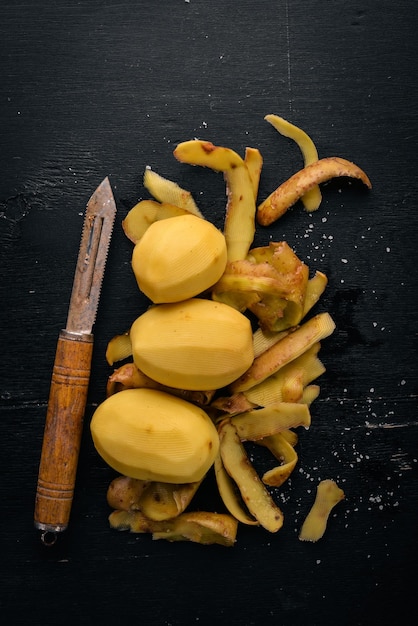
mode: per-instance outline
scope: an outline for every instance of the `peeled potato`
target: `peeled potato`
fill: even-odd
[[[248,369],[253,360],[253,345],[251,324],[249,319],[231,307],[225,304],[199,298],[194,298],[179,303],[161,304],[153,306],[136,320],[131,327],[130,334],[134,361],[137,367],[149,377],[166,386],[180,389],[201,391],[219,389],[235,380]]]
[[[176,483],[200,482],[212,465],[219,450],[219,439],[215,426],[207,414],[200,408],[184,400],[155,389],[128,389],[111,396],[98,406],[92,418],[91,425],[92,438],[97,451],[107,464],[121,474],[135,479]]]
[[[139,287],[143,293],[155,303],[177,302],[199,295],[217,282],[225,270],[227,258],[226,240],[224,236],[212,223],[193,215],[181,215],[152,223],[134,248],[132,258],[132,267]]]

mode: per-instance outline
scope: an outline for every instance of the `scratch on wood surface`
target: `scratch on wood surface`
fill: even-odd
[[[384,429],[405,428],[418,426],[418,421],[405,422],[401,423],[383,422],[373,423],[367,421],[365,425],[370,429]]]
[[[390,461],[397,464],[400,470],[411,470],[412,466],[410,462],[409,461],[409,457],[408,453],[404,452],[398,452],[396,453],[395,453],[391,456]]]
[[[293,110],[292,103],[292,87],[291,64],[290,39],[290,34],[289,11],[289,5],[288,0],[286,0],[285,6],[286,24],[286,34],[287,56],[287,75],[288,83],[289,105],[289,111],[291,114]]]

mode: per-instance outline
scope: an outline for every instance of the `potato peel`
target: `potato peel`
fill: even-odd
[[[242,502],[242,498],[239,496],[236,484],[229,475],[225,468],[220,454],[219,453],[215,460],[214,467],[216,480],[219,493],[225,506],[231,515],[233,515],[237,520],[246,525],[259,525],[259,523],[246,509]]]
[[[287,335],[281,340],[263,353],[258,357],[254,359],[253,363],[247,371],[243,375],[230,385],[229,389],[233,393],[241,391],[246,391],[255,385],[261,382],[279,370],[283,366],[297,358],[313,345],[322,339],[330,335],[335,329],[335,324],[331,317],[328,313],[320,313],[309,320]]]
[[[254,175],[252,179],[244,160],[234,151],[226,147],[216,146],[209,141],[191,140],[179,144],[174,151],[174,155],[179,161],[193,165],[208,167],[214,170],[223,172],[226,184],[227,204],[224,225],[224,235],[227,243],[228,255],[228,260],[233,261],[245,258],[253,240],[255,231],[255,219],[256,207],[254,193],[256,183]]]
[[[114,510],[109,517],[109,523],[112,528],[122,531],[128,530],[133,533],[151,533],[153,539],[164,539],[168,541],[189,541],[205,545],[218,544],[227,547],[232,547],[236,540],[238,521],[231,515],[201,511],[184,513],[173,519],[161,521],[150,520],[141,511],[132,511]]]
[[[311,423],[311,417],[309,409],[307,405],[302,403],[286,402],[281,402],[261,408],[253,410],[237,415],[231,417],[230,421],[236,429],[238,435],[241,441],[257,441],[281,431],[302,426],[308,430]]]
[[[309,135],[300,128],[281,117],[270,113],[263,118],[270,123],[279,133],[286,137],[293,139],[298,146],[303,156],[305,167],[318,160],[318,153],[315,144]],[[318,209],[322,200],[322,196],[319,185],[315,185],[301,197],[304,207],[308,212],[312,212]]]
[[[185,390],[169,387],[161,384],[146,375],[133,363],[126,363],[117,369],[109,376],[107,384],[107,397],[125,389],[140,388],[148,388],[161,390],[194,403],[201,406],[209,405],[215,393],[215,390],[203,391]]]
[[[291,362],[281,368],[277,373],[273,374],[257,385],[242,393],[248,401],[261,406],[267,406],[276,402],[289,401],[286,397],[286,389],[288,394],[293,386],[293,381],[299,382],[302,388],[301,392],[301,396],[296,402],[303,401],[303,392],[306,386],[325,372],[325,368],[323,364],[317,356],[320,348],[320,342],[315,343],[302,354]]]
[[[305,298],[303,308],[303,316],[304,318],[307,314],[319,300],[325,289],[328,283],[328,279],[326,275],[320,271],[316,271],[313,277],[308,280],[306,287],[305,294]]]
[[[252,248],[245,259],[227,263],[225,271],[212,290],[212,299],[229,304],[242,312],[248,308],[258,319],[261,328],[274,332],[285,330],[298,324],[303,318],[305,311],[305,298],[309,280],[309,269],[297,256],[287,243],[283,242],[272,242],[267,246]],[[310,301],[312,305],[319,289],[318,280],[314,285],[310,286]]]
[[[289,330],[283,331],[271,331],[262,328],[258,328],[254,333],[253,336],[254,356],[257,357],[267,349],[276,343],[281,339],[288,334]]]
[[[144,492],[150,484],[150,481],[142,480],[124,476],[118,476],[110,482],[107,492],[107,502],[110,507],[114,509],[118,509],[127,511],[140,510],[139,502]]]
[[[344,492],[333,480],[328,479],[320,481],[318,485],[314,503],[303,524],[298,538],[303,541],[317,542],[324,534],[326,529],[329,516],[332,510],[339,502],[345,498]]]
[[[165,483],[160,481],[156,481],[150,483],[142,495],[136,507],[142,511],[145,516],[153,520],[160,521],[173,518],[184,512],[192,500],[202,481],[181,484]]]
[[[149,166],[145,170],[143,180],[144,185],[154,198],[158,200],[162,203],[167,203],[178,207],[199,217],[204,218],[196,204],[190,192],[182,188],[176,183],[168,179],[163,177],[154,171]]]
[[[225,469],[238,486],[244,502],[250,512],[266,530],[273,533],[278,531],[283,526],[283,514],[273,500],[251,463],[235,427],[227,418],[219,425],[220,447],[220,452]]]
[[[270,451],[281,464],[264,473],[262,477],[264,484],[275,487],[281,486],[289,477],[295,468],[298,460],[298,456],[293,446],[283,433],[277,433],[256,442],[260,445],[267,447]]]
[[[244,161],[247,167],[250,178],[252,185],[254,197],[255,201],[257,199],[259,184],[263,162],[263,159],[259,150],[251,147],[246,147]]]
[[[257,209],[257,220],[260,225],[267,226],[271,224],[279,218],[308,191],[317,185],[336,177],[349,177],[359,179],[370,189],[372,185],[368,177],[364,171],[354,163],[340,157],[327,157],[312,163],[306,167],[300,170],[283,183],[260,204]]]
[[[122,334],[114,336],[108,343],[105,356],[106,356],[107,363],[111,366],[116,362],[124,360],[132,355],[132,347],[129,332],[127,332]]]
[[[122,227],[125,234],[132,243],[137,244],[149,227],[155,222],[168,218],[186,215],[190,215],[190,212],[185,209],[175,205],[166,203],[160,203],[154,200],[142,200],[133,207],[128,213],[122,223]]]

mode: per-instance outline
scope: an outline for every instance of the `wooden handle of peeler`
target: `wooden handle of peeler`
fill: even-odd
[[[89,381],[94,337],[90,334],[77,334],[62,330],[59,336],[52,376],[39,471],[35,507],[34,523],[37,528],[53,535],[66,529],[69,520],[73,497]]]

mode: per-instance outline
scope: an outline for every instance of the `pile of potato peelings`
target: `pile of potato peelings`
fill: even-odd
[[[336,156],[319,159],[314,143],[304,131],[274,114],[265,117],[281,134],[294,139],[303,154],[304,166],[256,206],[263,157],[257,149],[246,148],[244,159],[231,149],[196,139],[180,143],[174,151],[175,158],[184,163],[207,167],[224,174],[228,201],[222,233],[205,220],[190,193],[147,167],[143,183],[154,199],[141,201],[130,210],[122,224],[126,236],[135,244],[131,264],[139,286],[153,305],[133,323],[129,332],[113,337],[105,353],[109,365],[130,359],[113,372],[108,381],[106,399],[96,410],[90,425],[94,443],[102,458],[120,474],[109,486],[106,499],[113,510],[109,517],[111,528],[152,534],[152,538],[234,546],[239,523],[261,526],[273,533],[283,526],[283,516],[268,487],[279,487],[287,480],[297,463],[295,428],[311,426],[310,405],[319,394],[319,387],[312,382],[326,370],[318,357],[320,341],[331,334],[336,326],[327,312],[304,320],[327,286],[327,277],[318,270],[310,279],[309,269],[283,241],[252,249],[256,223],[268,227],[300,199],[308,213],[317,209],[321,202],[320,184],[335,177],[355,177],[371,188],[370,179],[356,164]],[[318,483],[315,501],[301,528],[299,539],[314,542],[323,536],[331,510],[345,495],[333,480],[323,480]],[[211,467],[227,513],[187,510],[195,494]],[[247,440],[267,448],[279,463],[260,477],[252,465],[244,445]],[[259,321],[254,332],[246,312]]]

